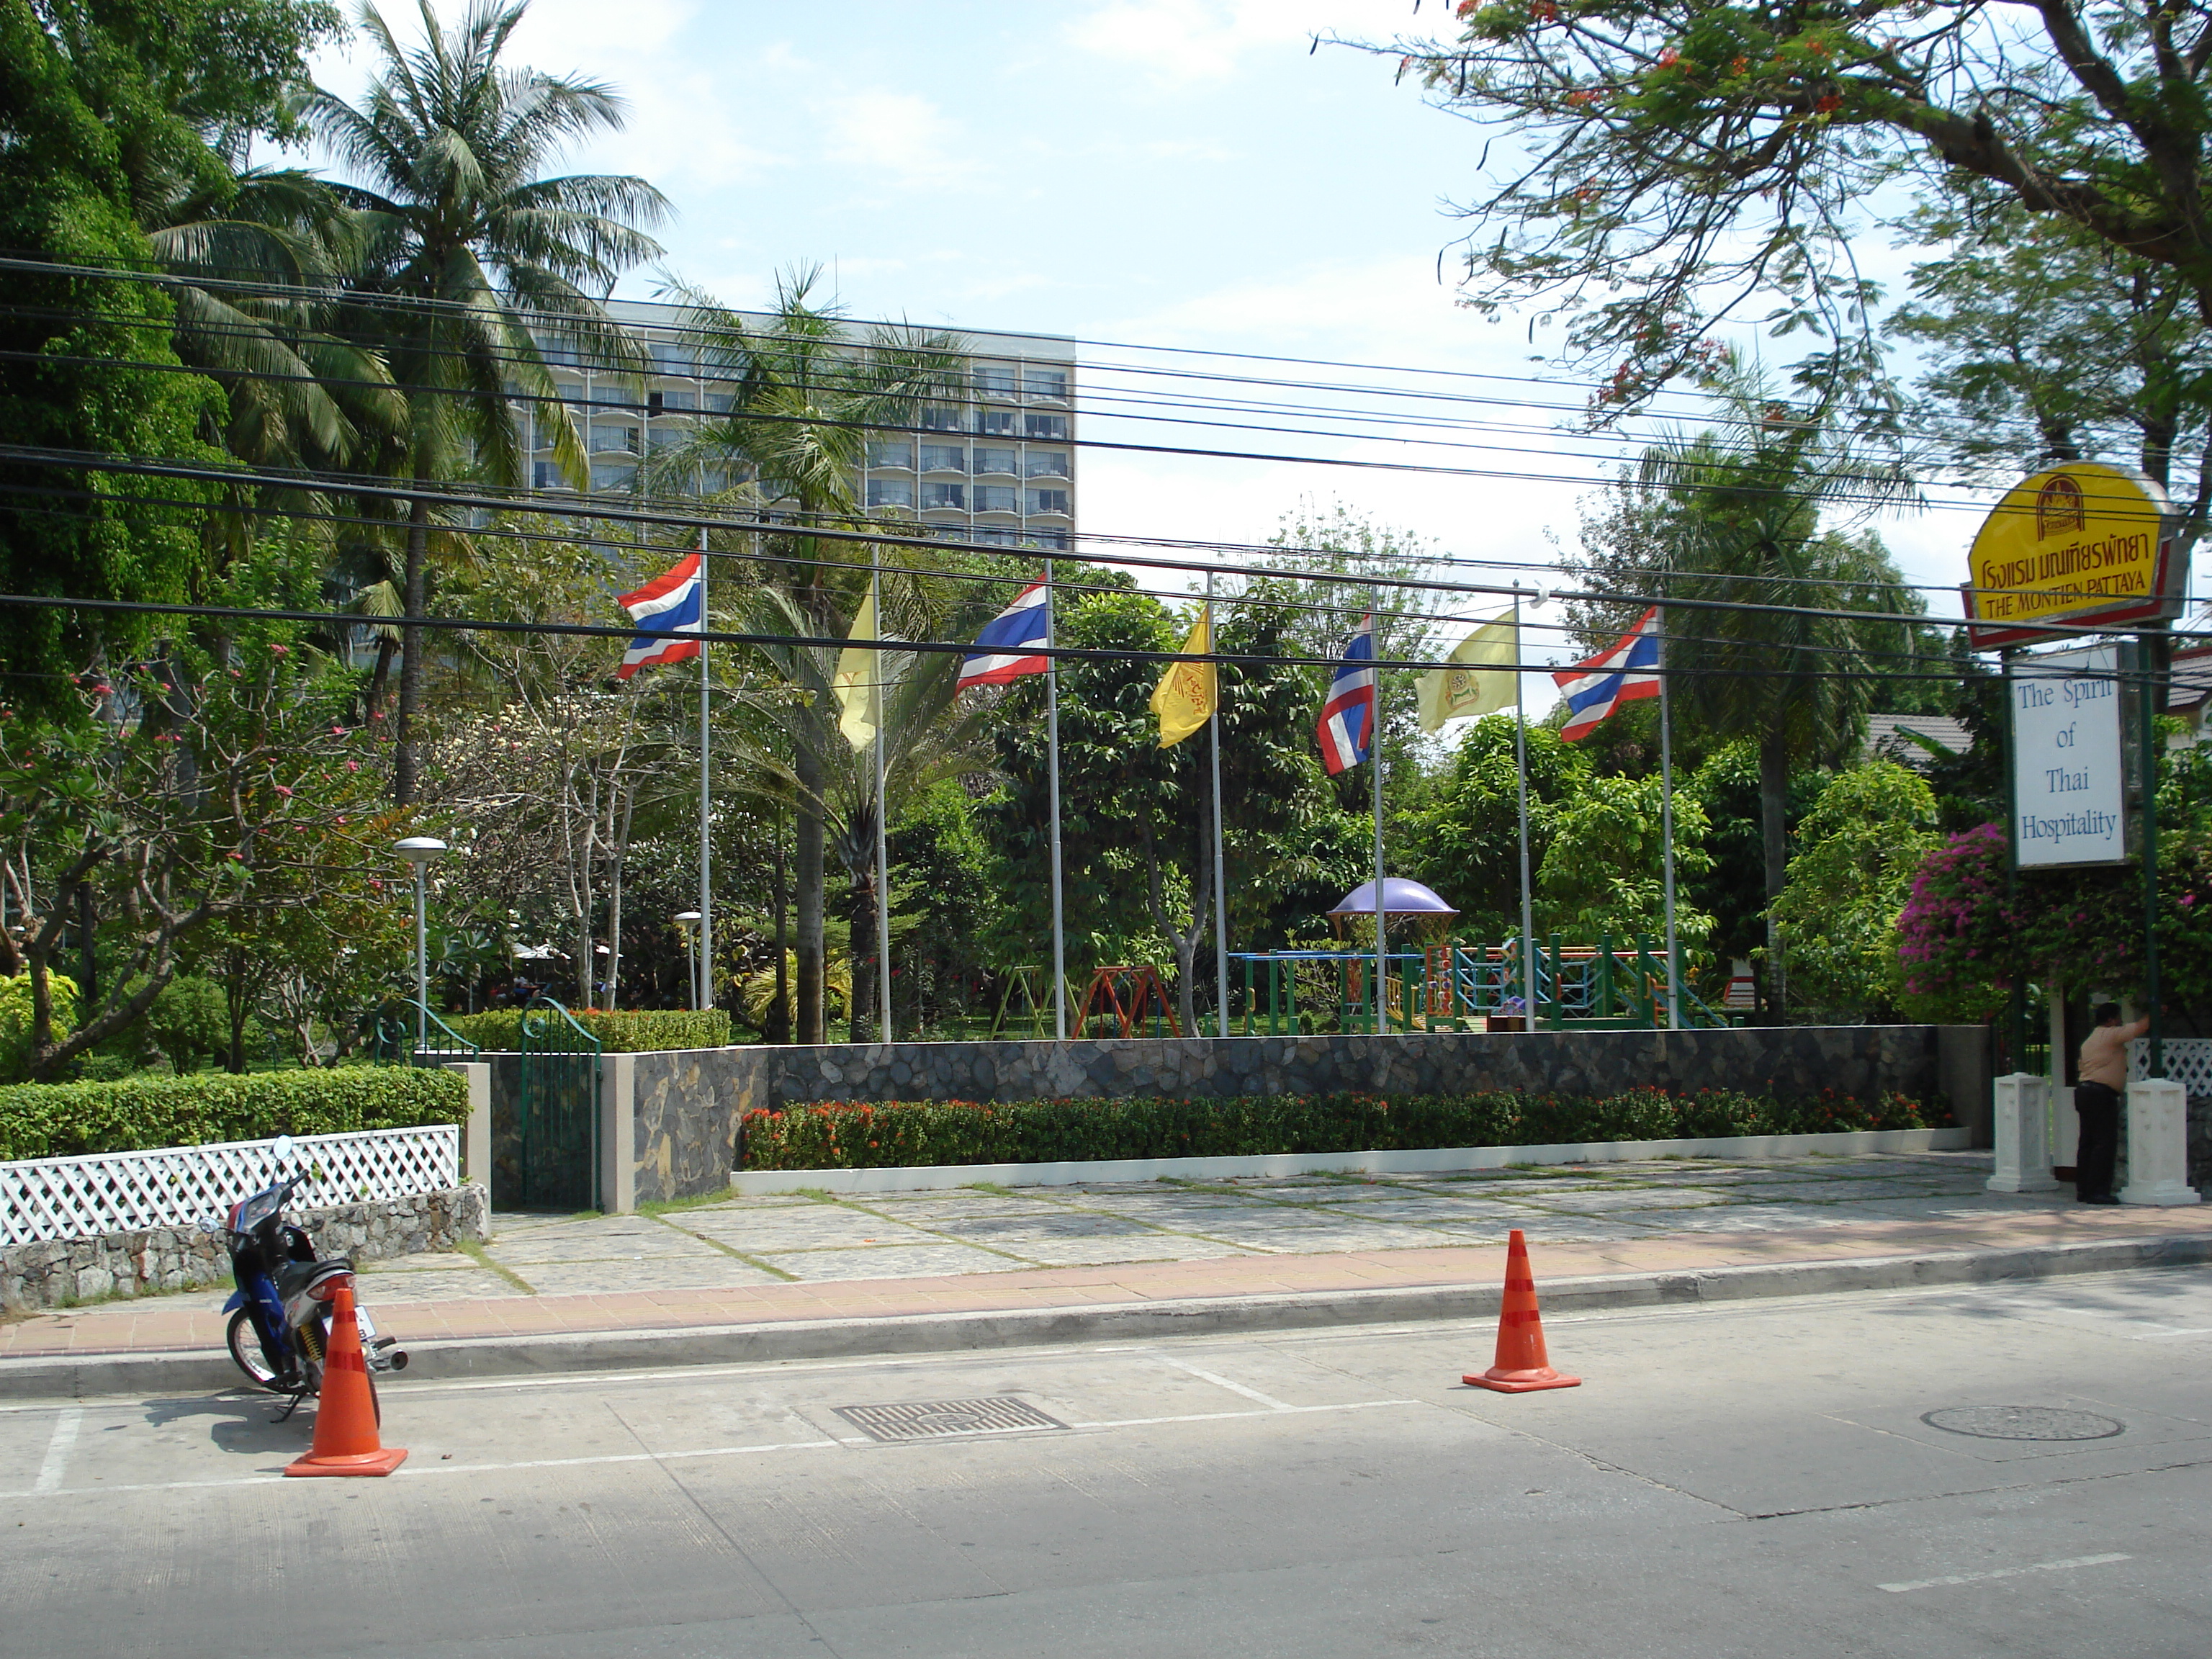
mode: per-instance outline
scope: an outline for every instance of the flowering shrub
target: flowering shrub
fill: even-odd
[[[1358,1093],[1184,1100],[1149,1098],[1051,1099],[992,1103],[961,1102],[827,1102],[746,1113],[740,1167],[753,1170],[847,1169],[1550,1144],[1928,1127],[1942,1115],[1913,1099],[1886,1093],[1871,1104],[1832,1091],[1795,1103],[1719,1089],[1676,1095],[1644,1088],[1604,1097],[1495,1091],[1464,1096],[1391,1097]]]
[[[1909,1018],[1972,1024],[1992,1017],[2005,1006],[2011,990],[2016,927],[2008,896],[2008,849],[2002,829],[1991,823],[1951,837],[1948,843],[1926,857],[1912,880],[1911,895],[1897,921],[1903,977],[1901,1006]]]

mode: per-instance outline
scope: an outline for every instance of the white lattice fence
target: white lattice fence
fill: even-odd
[[[2162,1043],[2162,1056],[2167,1078],[2184,1084],[2186,1095],[2194,1097],[2212,1097],[2212,1038],[2165,1038]],[[2138,1038],[2130,1042],[2130,1077],[2139,1080],[2148,1076],[2148,1041]]]
[[[274,1139],[0,1164],[0,1243],[17,1243],[194,1224],[202,1215],[221,1218],[234,1203],[278,1179]],[[298,1138],[288,1169],[307,1167],[321,1172],[299,1188],[294,1202],[301,1208],[398,1198],[459,1185],[459,1130],[449,1124]]]

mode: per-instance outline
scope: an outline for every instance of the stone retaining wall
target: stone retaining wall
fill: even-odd
[[[1896,1091],[1948,1109],[1979,1146],[1989,1145],[1990,1067],[1987,1030],[1980,1027],[1754,1027],[1718,1030],[1203,1038],[754,1047],[635,1054],[629,1105],[637,1201],[719,1192],[738,1162],[738,1128],[744,1111],[823,1100],[963,1099],[983,1102],[1052,1097],[1157,1097],[1188,1098],[1340,1091],[1422,1094],[1504,1090],[1602,1095],[1647,1085],[1686,1091],[1714,1086],[1798,1098],[1829,1090],[1863,1098]]]
[[[201,1233],[196,1227],[153,1230],[0,1248],[0,1313],[15,1316],[116,1295],[133,1296],[232,1282],[224,1237]],[[293,1218],[307,1231],[321,1255],[372,1261],[451,1247],[459,1240],[482,1240],[487,1233],[488,1206],[484,1187],[474,1183],[404,1198],[295,1212]]]

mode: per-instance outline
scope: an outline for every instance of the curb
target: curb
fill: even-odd
[[[1488,1317],[1499,1310],[1500,1285],[1458,1284],[969,1313],[929,1314],[538,1336],[462,1339],[415,1346],[409,1376],[434,1381],[893,1355]],[[2212,1262],[2212,1237],[2185,1234],[2063,1244],[1539,1280],[1546,1311],[1556,1314],[2027,1280],[2146,1268],[2185,1267]],[[240,1381],[226,1356],[202,1351],[25,1358],[0,1361],[0,1400],[228,1391]]]

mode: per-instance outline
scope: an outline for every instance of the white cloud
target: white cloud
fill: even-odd
[[[1260,48],[1306,47],[1310,35],[1347,24],[1346,11],[1371,13],[1376,28],[1388,28],[1403,21],[1397,6],[1347,4],[1346,0],[1109,0],[1066,26],[1069,43],[1102,58],[1137,67],[1155,82],[1167,87],[1226,77],[1238,72],[1247,54]],[[1347,26],[1357,28],[1367,21],[1363,16]]]
[[[959,186],[976,179],[980,166],[973,154],[964,153],[967,139],[964,131],[930,100],[917,94],[878,89],[844,94],[820,100],[816,106],[824,123],[826,154],[832,161],[854,167],[863,175],[934,189]]]

